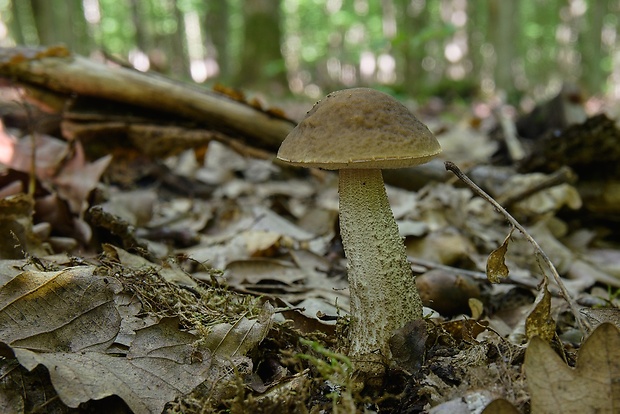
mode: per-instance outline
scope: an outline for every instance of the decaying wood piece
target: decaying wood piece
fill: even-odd
[[[213,139],[244,155],[264,159],[272,158],[280,144],[296,123],[270,110],[262,110],[259,105],[248,103],[239,98],[201,90],[192,85],[179,83],[157,75],[141,73],[127,68],[107,65],[71,54],[65,47],[33,48],[12,48],[0,48],[0,77],[10,78],[23,86],[28,98],[36,101],[37,106],[47,111],[62,114],[61,129],[64,138],[88,142],[88,153],[94,157],[102,156],[114,147],[130,145],[148,156],[163,157],[190,148],[204,146]],[[433,166],[389,171],[385,173],[385,183],[416,191],[430,180],[443,181],[447,175],[442,165],[439,163]]]
[[[257,141],[256,146],[271,150],[275,150],[294,125],[292,121],[278,117],[247,104],[230,99],[223,95],[211,93],[161,77],[146,74],[122,67],[113,67],[78,56],[61,47],[54,47],[46,49],[18,48],[0,48],[0,76],[12,78],[17,81],[65,94],[95,97],[151,109],[196,121],[213,129],[218,129],[253,138]]]
[[[500,125],[503,134],[502,134],[509,157],[512,163],[521,161],[525,156],[525,151],[522,144],[519,139],[516,127],[511,118],[505,113],[504,108],[499,108],[495,113]]]
[[[262,149],[246,145],[242,142],[218,131],[178,126],[172,126],[143,123],[127,123],[119,121],[99,122],[77,122],[63,121],[61,125],[63,137],[73,140],[79,140],[86,143],[101,139],[108,139],[108,149],[111,145],[110,137],[115,137],[115,141],[125,141],[125,144],[129,143],[142,153],[155,158],[168,156],[176,154],[185,149],[206,146],[211,140],[220,142],[242,155],[262,159],[272,158],[273,154]],[[94,154],[100,156],[103,154]]]
[[[620,221],[620,179],[614,179],[602,180],[584,180],[577,183],[577,188],[583,200],[584,204],[590,213],[597,217],[618,222]]]
[[[604,113],[589,118],[583,123],[571,125],[559,133],[555,132],[548,132],[533,143],[530,154],[519,166],[519,172],[535,171],[552,172],[563,166],[569,166],[576,172],[580,179],[600,179],[607,180],[620,177],[620,131],[613,120],[609,119]]]
[[[506,107],[499,107],[494,112],[499,125],[490,132],[490,137],[499,142],[499,149],[493,157],[494,163],[503,165],[507,164],[511,165],[520,163],[528,156],[537,151],[535,147],[539,139],[546,135],[553,134],[557,135],[571,126],[583,123],[588,118],[583,105],[584,100],[578,86],[566,83],[556,96],[549,100],[538,104],[531,112],[521,115],[514,122],[505,114]]]
[[[587,119],[587,115],[583,105],[584,99],[582,92],[578,86],[570,83],[565,83],[556,96],[549,100],[538,104],[531,112],[519,117],[516,121],[516,129],[519,136],[525,139],[536,139],[551,131],[556,132],[565,130],[572,125],[581,124]]]

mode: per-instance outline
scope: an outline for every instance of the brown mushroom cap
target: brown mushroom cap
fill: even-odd
[[[441,152],[441,148],[435,136],[403,105],[387,94],[369,88],[352,88],[331,93],[313,107],[306,116],[290,133],[281,145],[276,158],[294,165],[334,170],[343,168],[372,169],[400,168],[418,165],[427,162]]]

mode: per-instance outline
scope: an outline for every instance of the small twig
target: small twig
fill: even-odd
[[[554,187],[561,184],[574,182],[576,177],[572,170],[568,166],[564,166],[548,176],[543,180],[536,184],[516,194],[512,194],[505,197],[498,197],[497,203],[505,206],[509,206],[515,203],[515,202],[523,200],[543,190]]]
[[[409,255],[407,258],[409,262],[415,266],[420,266],[428,270],[433,269],[440,270],[451,273],[459,274],[463,274],[479,280],[486,280],[487,278],[485,273],[480,271],[475,271],[453,267],[433,262],[415,257]]]
[[[473,182],[452,162],[446,160],[445,165],[446,169],[455,174],[458,178],[475,192],[479,196],[488,202],[510,222],[512,226],[520,231],[524,236],[534,247],[537,253],[543,260],[551,271],[553,277],[561,292],[563,297],[567,302],[572,312],[581,331],[585,335],[590,331],[590,326],[588,322],[584,320],[582,316],[577,309],[574,301],[561,279],[555,267],[552,263],[549,258],[534,239],[517,220],[512,217],[502,206]],[[543,271],[543,276],[547,278],[547,276]]]
[[[499,120],[503,135],[510,158],[514,162],[521,161],[526,155],[522,145],[519,139],[514,121],[505,113],[504,108],[499,108],[494,111],[496,116]]]
[[[408,260],[412,265],[422,267],[428,270],[434,269],[458,275],[466,275],[476,280],[480,280],[489,281],[486,272],[468,270],[441,264],[410,256],[408,256]],[[514,285],[530,289],[538,289],[538,283],[520,277],[516,278],[509,276],[499,282]],[[561,291],[560,293],[553,285],[549,290],[550,294],[555,297],[562,297]]]

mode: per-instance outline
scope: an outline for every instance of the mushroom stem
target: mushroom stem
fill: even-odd
[[[406,255],[406,251],[386,195],[381,169],[343,169],[339,171],[340,220],[341,236],[348,263],[348,276],[350,288],[351,319],[350,326],[350,354],[359,371],[377,371],[377,367],[369,367],[366,363],[377,363],[391,357],[389,341],[395,330],[401,328],[408,322],[422,318],[422,305]]]

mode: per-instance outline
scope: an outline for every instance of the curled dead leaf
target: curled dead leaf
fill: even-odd
[[[526,319],[525,327],[527,339],[530,339],[537,336],[549,343],[555,335],[556,324],[551,315],[551,295],[548,290],[548,283],[546,278],[545,278],[536,299],[532,310]]]
[[[503,279],[508,278],[509,270],[505,263],[505,257],[507,250],[509,240],[515,228],[511,228],[509,233],[503,242],[498,248],[491,252],[487,260],[487,264],[486,268],[487,278],[491,283],[499,283]]]
[[[532,338],[527,349],[524,366],[531,398],[531,412],[539,414],[554,413],[575,414],[580,413],[602,413],[611,414],[620,412],[620,331],[613,324],[603,323],[587,338],[579,352],[575,368],[568,367],[544,340],[538,337]]]
[[[137,331],[127,358],[99,352],[53,352],[39,353],[24,349],[15,349],[15,354],[21,364],[30,370],[41,364],[47,367],[54,387],[62,401],[69,407],[77,407],[82,403],[92,399],[99,399],[112,395],[116,395],[122,398],[135,414],[148,414],[162,412],[165,404],[179,395],[187,394],[204,381],[209,379],[214,383],[223,379],[218,372],[210,370],[211,360],[208,350],[202,350],[200,358],[194,357],[196,336],[178,330],[178,320],[170,318],[156,324]]]
[[[107,348],[118,333],[121,321],[113,299],[114,293],[120,291],[120,286],[115,279],[93,276],[94,267],[89,266],[67,268],[56,272],[44,272],[33,270],[22,272],[0,288],[0,341],[12,347],[51,352],[56,350],[71,351],[102,350]]]

